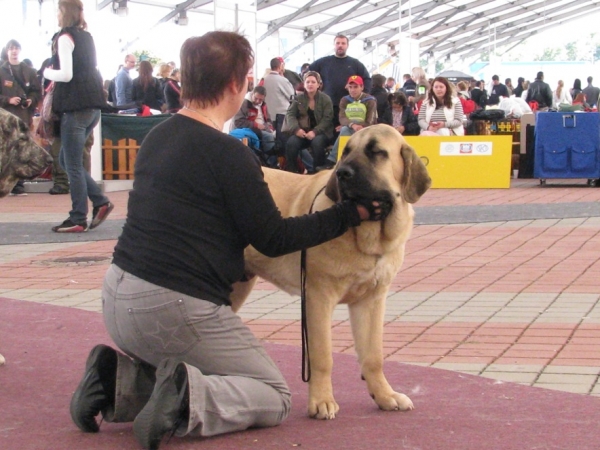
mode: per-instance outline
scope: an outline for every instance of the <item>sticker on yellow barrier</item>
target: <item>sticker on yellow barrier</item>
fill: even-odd
[[[492,156],[493,142],[440,142],[440,156]]]

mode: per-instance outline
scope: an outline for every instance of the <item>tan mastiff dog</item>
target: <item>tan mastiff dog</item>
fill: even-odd
[[[352,228],[339,238],[307,250],[306,294],[308,339],[311,370],[308,407],[309,416],[320,419],[333,419],[340,408],[334,398],[331,378],[333,362],[332,356],[331,323],[332,312],[338,303],[348,304],[352,332],[362,374],[370,394],[381,410],[412,410],[414,405],[406,395],[394,391],[384,376],[382,343],[385,302],[389,287],[402,265],[406,243],[412,230],[414,213],[412,206],[430,186],[431,180],[424,165],[415,152],[395,129],[387,125],[375,125],[355,133],[350,139],[340,160],[333,171],[321,172],[311,176],[299,175],[277,170],[264,169],[265,178],[277,205],[285,217],[308,214],[313,204],[313,211],[323,210],[344,199],[352,199],[366,206],[377,200],[382,207],[382,221],[362,222],[359,227]],[[232,294],[233,310],[239,309],[259,276],[292,295],[300,295],[300,252],[270,259],[249,246],[245,253],[248,282],[237,283]]]
[[[16,183],[20,179],[32,179],[39,175],[52,163],[52,159],[48,152],[34,142],[27,125],[18,117],[0,108],[0,198],[4,197],[9,194]]]

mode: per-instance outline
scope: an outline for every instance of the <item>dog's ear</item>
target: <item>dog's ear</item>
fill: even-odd
[[[404,171],[401,183],[402,187],[402,194],[404,199],[409,203],[416,203],[423,194],[428,190],[431,185],[431,179],[424,164],[412,147],[405,143],[401,147],[401,155],[404,161]]]
[[[338,188],[336,170],[342,161],[345,160],[350,151],[347,144],[333,169],[330,177],[326,186],[326,191],[325,189],[326,196],[336,203],[341,201],[341,196]]]
[[[342,200],[339,191],[337,182],[337,178],[335,166],[331,174],[325,189],[325,193],[328,198],[330,198],[333,202],[337,203]]]

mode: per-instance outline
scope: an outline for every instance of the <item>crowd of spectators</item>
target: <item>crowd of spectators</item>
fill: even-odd
[[[540,71],[532,82],[520,76],[514,86],[510,77],[502,83],[499,75],[493,75],[488,85],[485,80],[461,80],[455,84],[443,77],[429,79],[422,67],[414,67],[398,84],[394,78],[370,73],[359,60],[348,55],[349,41],[346,36],[339,35],[334,38],[333,54],[302,65],[298,74],[286,68],[284,58],[274,57],[257,87],[250,85],[248,94],[229,129],[246,129],[256,137],[258,150],[264,153],[262,163],[291,171],[312,173],[333,167],[338,159],[340,137],[349,136],[359,129],[377,123],[389,124],[405,135],[462,135],[470,113],[478,109],[503,108],[518,118],[522,113],[570,107],[585,110],[597,108],[600,89],[594,86],[592,76],[588,77],[587,86],[583,89],[580,79],[575,79],[571,89],[561,79],[553,90],[544,80],[544,74]],[[181,76],[174,63],[162,63],[155,69],[148,60],[139,61],[134,54],[127,54],[115,77],[105,82],[105,93],[112,112],[146,115],[152,113],[177,113],[181,108]],[[25,104],[15,93],[0,94],[0,106],[10,110],[31,124],[31,116],[41,100],[43,77],[34,77]],[[0,69],[0,78],[12,67],[17,73],[15,79],[25,79],[30,69],[16,59],[21,48],[14,39],[4,48],[4,59]],[[57,179],[52,194],[68,193],[70,188],[65,180]],[[87,142],[83,153],[88,156],[85,166],[89,166],[89,146]],[[16,82],[11,88],[16,93],[22,86]],[[54,171],[60,176],[61,166]],[[137,78],[131,77],[137,68]],[[16,186],[15,194],[23,187]]]

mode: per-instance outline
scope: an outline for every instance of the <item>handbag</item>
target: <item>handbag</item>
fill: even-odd
[[[287,114],[286,114],[283,120],[281,127],[281,132],[286,134],[290,134],[291,132],[291,131],[287,118]]]
[[[54,89],[54,81],[47,88],[42,102],[42,106],[40,110],[40,120],[36,132],[42,139],[50,140],[55,137],[55,128],[56,124],[59,120],[59,117],[54,113],[52,108]]]

